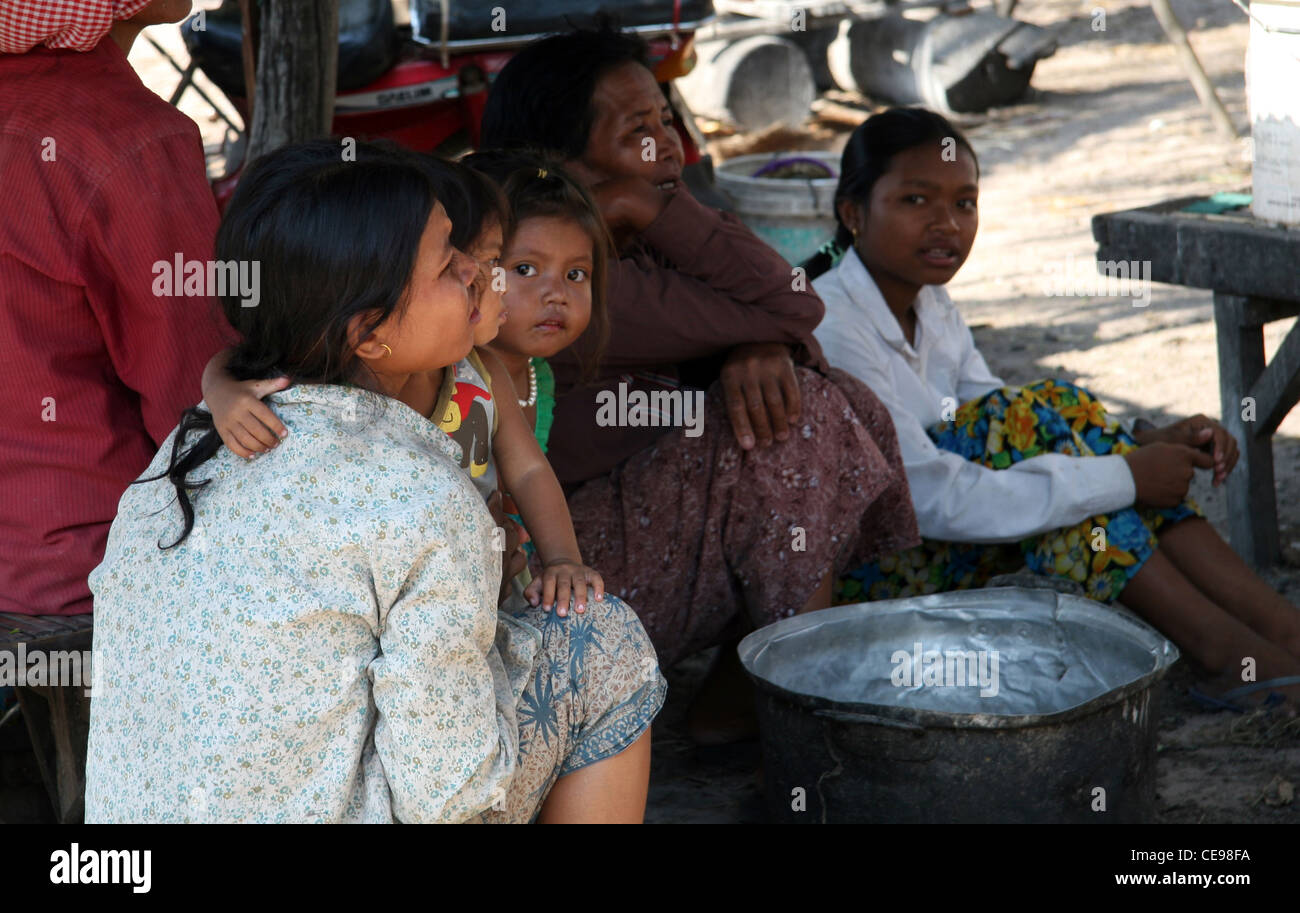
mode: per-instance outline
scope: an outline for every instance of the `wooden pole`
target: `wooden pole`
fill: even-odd
[[[1257,421],[1247,422],[1243,413],[1243,403],[1266,368],[1263,326],[1247,318],[1251,300],[1245,297],[1214,292],[1215,323],[1218,345],[1222,423],[1231,435],[1241,443],[1241,459],[1226,481],[1230,545],[1242,558],[1256,568],[1266,568],[1276,563],[1279,553],[1279,542],[1271,434]]]
[[[258,42],[258,17],[256,13],[257,0],[240,0],[242,38],[241,43],[242,65],[244,79],[246,111],[244,113],[245,129],[251,128],[256,90],[256,50]]]
[[[1216,127],[1225,137],[1235,140],[1239,135],[1237,130],[1193,50],[1183,27],[1173,11],[1169,0],[1150,0],[1152,10],[1175,49],[1189,80]]]
[[[263,153],[283,145],[329,135],[332,120],[337,79],[338,33],[338,0],[260,0],[255,99],[246,161],[250,162]]]

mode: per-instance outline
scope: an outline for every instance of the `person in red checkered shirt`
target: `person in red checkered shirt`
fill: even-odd
[[[102,558],[106,535],[124,489],[143,471],[184,410],[199,400],[201,368],[232,334],[209,297],[155,294],[156,264],[210,260],[218,221],[197,125],[144,86],[125,56],[142,27],[181,20],[189,12],[190,0],[1,0],[0,13],[0,182],[5,197],[0,217],[0,335],[6,351],[0,361],[0,612],[41,615],[88,613],[92,608],[86,577]]]

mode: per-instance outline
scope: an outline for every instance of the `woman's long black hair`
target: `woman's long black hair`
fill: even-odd
[[[485,228],[494,222],[501,226],[503,241],[509,239],[513,226],[509,203],[498,184],[487,175],[459,161],[446,160],[433,155],[432,164],[436,171],[450,179],[444,193],[440,188],[439,199],[443,201],[452,224],[450,240],[453,246],[462,251],[469,251]]]
[[[603,19],[596,29],[577,29],[533,42],[517,52],[494,79],[483,112],[480,147],[484,149],[526,147],[546,149],[566,160],[580,157],[584,153],[595,117],[591,102],[598,80],[611,70],[631,62],[648,67],[647,44],[633,33],[617,31],[610,19]]]
[[[281,147],[255,160],[243,175],[223,217],[215,243],[216,260],[259,265],[260,299],[256,307],[246,307],[235,289],[220,299],[224,315],[243,340],[233,349],[226,369],[236,380],[261,379],[288,374],[294,383],[347,384],[355,381],[360,363],[347,335],[353,317],[364,314],[367,334],[403,307],[421,239],[434,206],[443,200],[450,212],[469,212],[470,205],[459,169],[389,144],[356,143],[355,154],[346,160],[339,140],[324,139]],[[174,485],[184,520],[183,532],[168,548],[181,544],[193,530],[195,513],[189,495],[209,482],[188,478],[222,446],[210,413],[196,406],[185,411],[174,439],[167,471],[139,482],[167,479]]]
[[[906,150],[929,143],[940,143],[949,137],[975,161],[978,175],[978,160],[971,145],[958,129],[942,116],[923,108],[895,107],[873,115],[853,131],[842,154],[839,181],[835,196],[837,234],[802,264],[808,279],[814,279],[828,271],[837,259],[853,245],[853,235],[839,217],[839,203],[844,200],[852,200],[866,206],[875,182],[888,170],[895,155]]]

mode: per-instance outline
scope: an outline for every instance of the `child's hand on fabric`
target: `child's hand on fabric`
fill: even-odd
[[[1235,466],[1239,455],[1238,444],[1229,432],[1218,422],[1202,414],[1198,414],[1160,429],[1158,440],[1183,445],[1207,452],[1212,455],[1214,472],[1213,485],[1220,486]]]
[[[558,559],[547,564],[539,577],[535,578],[525,590],[525,595],[531,605],[540,606],[549,611],[553,605],[558,615],[566,617],[572,593],[576,611],[582,614],[586,609],[588,586],[594,591],[596,601],[603,601],[604,593],[603,579],[598,572],[576,561],[565,559]]]
[[[282,390],[291,384],[290,378],[282,376],[263,380],[238,382],[228,377],[223,382],[205,390],[205,400],[212,414],[215,427],[223,443],[234,453],[244,459],[250,459],[275,447],[289,433],[272,410],[261,399],[269,394]]]
[[[1137,503],[1159,508],[1175,507],[1185,498],[1196,468],[1210,468],[1215,464],[1212,455],[1190,446],[1164,441],[1157,441],[1143,446],[1124,455],[1134,479]]]

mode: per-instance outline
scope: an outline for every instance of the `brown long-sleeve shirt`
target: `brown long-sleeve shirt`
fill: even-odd
[[[720,357],[737,344],[775,342],[791,344],[796,362],[821,369],[825,362],[812,332],[822,319],[824,307],[810,287],[799,291],[791,266],[732,215],[708,208],[680,189],[634,247],[611,265],[607,282],[607,299],[611,326],[610,338],[593,382],[579,387],[579,358],[591,340],[585,336],[550,360],[556,373],[557,400],[547,454],[561,482],[572,485],[606,474],[628,457],[648,447],[670,427],[603,427],[597,424],[598,396],[603,389],[616,393],[621,382],[632,390],[655,390],[680,379],[682,363]],[[711,381],[714,371],[694,381]]]

